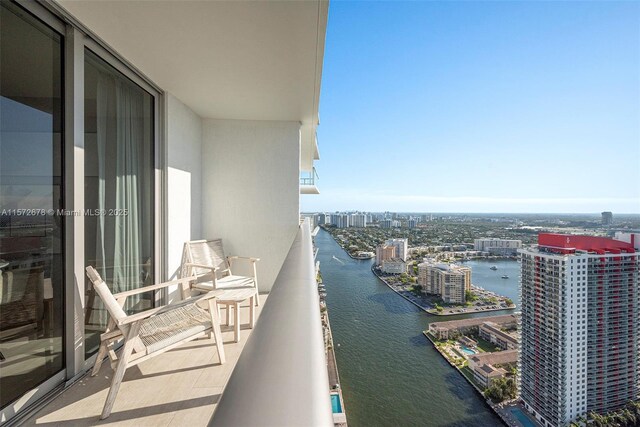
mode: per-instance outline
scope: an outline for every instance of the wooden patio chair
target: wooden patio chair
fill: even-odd
[[[109,318],[106,330],[101,336],[101,343],[91,375],[97,374],[106,355],[110,358],[112,367],[115,371],[100,419],[106,419],[110,414],[126,369],[187,342],[207,335],[214,336],[220,363],[225,363],[225,359],[216,296],[217,292],[210,292],[194,297],[188,297],[190,282],[194,281],[196,277],[186,277],[172,281],[114,294],[110,290],[94,268],[90,266],[86,268],[87,274],[109,313]],[[184,299],[176,303],[147,310],[128,316],[123,309],[127,297],[141,293],[160,289],[175,285],[179,285]],[[123,338],[124,342],[119,355],[114,350],[114,344]],[[200,307],[198,303],[208,303],[208,311]]]
[[[261,259],[252,257],[226,256],[221,239],[188,241],[184,245],[180,277],[186,277],[197,276],[197,280],[192,284],[192,288],[202,291],[221,290],[221,291],[251,288],[255,290],[255,306],[259,305],[257,272],[256,263]],[[239,276],[232,273],[232,265],[235,260],[240,260],[251,263],[253,276]],[[225,301],[225,292],[219,294],[219,301]]]

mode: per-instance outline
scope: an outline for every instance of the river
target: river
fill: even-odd
[[[370,270],[373,260],[360,261],[351,259],[335,242],[329,233],[321,229],[315,240],[319,253],[320,268],[327,291],[327,300],[346,412],[350,426],[447,426],[451,427],[474,426],[502,426],[501,422],[460,374],[445,361],[422,334],[430,322],[456,319],[462,317],[505,314],[513,311],[502,311],[461,316],[436,317],[427,314],[395,293],[375,277]],[[516,261],[470,261],[473,283],[510,297],[518,304],[518,270]],[[499,279],[502,274],[510,275],[510,279]],[[498,271],[489,270],[491,265],[497,265]]]

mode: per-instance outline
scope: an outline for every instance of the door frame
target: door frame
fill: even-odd
[[[166,95],[164,91],[89,29],[53,0],[13,0],[22,8],[51,27],[63,36],[63,106],[64,110],[63,147],[63,199],[65,212],[78,212],[84,209],[84,52],[86,47],[99,57],[149,93],[154,99],[153,147],[154,153],[153,189],[154,227],[153,233],[154,277],[156,282],[165,280],[166,248],[166,169]],[[85,340],[84,315],[85,297],[84,220],[82,215],[65,215],[63,252],[64,314],[64,331],[63,342],[65,357],[63,369],[0,411],[0,422],[19,419],[60,388],[72,384],[94,365],[96,354],[85,360],[84,348]],[[158,293],[155,298],[157,302],[166,301],[166,295]]]

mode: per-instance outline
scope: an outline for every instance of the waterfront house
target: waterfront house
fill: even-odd
[[[2,143],[1,167],[2,219],[0,226],[1,309],[0,320],[0,422],[96,424],[112,374],[106,363],[95,378],[84,376],[95,362],[97,346],[108,317],[85,275],[85,266],[94,265],[117,292],[174,278],[180,266],[183,242],[203,238],[222,238],[228,254],[259,257],[258,272],[261,303],[255,329],[241,331],[240,343],[231,343],[231,332],[223,332],[227,362],[221,366],[208,342],[195,341],[128,370],[109,421],[142,425],[179,423],[208,424],[213,414],[216,425],[332,425],[332,417],[309,223],[300,224],[299,193],[317,193],[314,166],[318,153],[316,133],[328,6],[327,0],[296,2],[159,2],[41,0],[26,2],[1,1],[0,8]],[[177,289],[166,293],[150,293],[131,300],[125,308],[130,314],[178,299]]]
[[[515,327],[518,319],[517,315],[500,315],[498,316],[471,318],[457,320],[438,322],[433,322],[429,324],[429,333],[438,338],[439,339],[448,339],[455,338],[460,335],[471,334],[478,333],[478,328],[489,319],[491,322],[504,327]]]
[[[518,349],[518,341],[517,337],[501,329],[500,326],[493,322],[485,322],[479,326],[478,334],[483,339],[490,342],[503,350],[514,349]]]
[[[489,387],[494,380],[505,377],[507,373],[506,368],[511,367],[516,365],[518,357],[518,353],[517,349],[513,349],[503,351],[488,353],[478,353],[468,358],[469,367],[472,371],[476,380],[485,387]]]

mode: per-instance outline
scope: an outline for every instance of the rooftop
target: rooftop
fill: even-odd
[[[432,326],[447,329],[453,329],[463,327],[467,327],[478,326],[488,321],[493,322],[497,324],[502,324],[517,323],[517,317],[515,314],[507,315],[485,317],[481,317],[465,319],[431,323]]]
[[[609,252],[616,253],[627,252],[631,253],[635,252],[634,245],[631,243],[604,237],[550,233],[540,233],[538,239],[538,248],[549,250],[565,254],[574,252],[578,250],[601,253]]]
[[[473,363],[478,364],[485,364],[492,365],[508,363],[513,363],[517,361],[518,357],[518,349],[509,350],[487,353],[480,353],[473,356],[470,359]]]

